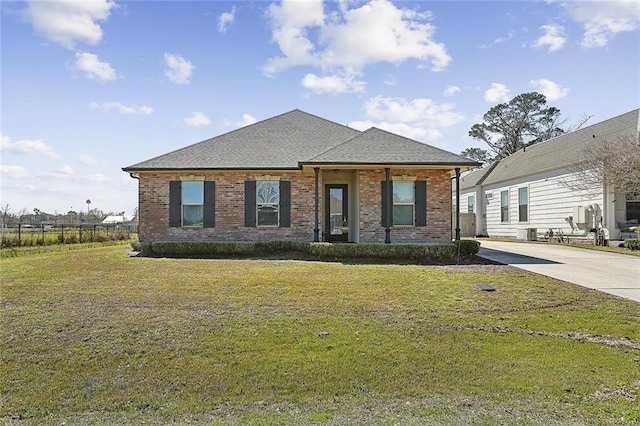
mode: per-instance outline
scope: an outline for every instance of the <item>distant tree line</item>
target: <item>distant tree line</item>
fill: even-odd
[[[9,204],[0,205],[0,218],[3,224],[14,223],[19,223],[37,225],[48,224],[46,225],[65,224],[90,223],[100,223],[107,217],[112,215],[121,216],[127,214],[123,211],[119,212],[112,211],[106,212],[97,208],[91,209],[87,212],[71,210],[65,213],[49,213],[36,208],[31,211],[25,208],[21,208],[20,210],[14,211]],[[137,217],[137,207],[134,213],[134,217]]]

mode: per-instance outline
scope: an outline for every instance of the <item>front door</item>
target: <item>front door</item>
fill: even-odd
[[[325,241],[330,242],[347,242],[349,238],[348,234],[349,230],[348,223],[348,198],[347,191],[348,185],[344,184],[329,184],[325,186],[325,232]]]

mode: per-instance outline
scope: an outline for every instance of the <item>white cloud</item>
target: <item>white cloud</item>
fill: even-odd
[[[209,125],[211,124],[211,119],[202,112],[193,112],[191,116],[184,119],[184,123],[191,127],[199,127]]]
[[[489,103],[501,103],[508,102],[511,98],[510,91],[505,84],[497,83],[492,83],[491,88],[485,91],[484,96],[484,100]]]
[[[77,161],[81,164],[88,166],[96,165],[100,162],[96,158],[86,155],[80,155],[77,159]]]
[[[249,114],[246,113],[242,115],[242,119],[240,122],[236,123],[238,127],[239,126],[242,127],[253,124],[257,122],[256,118]]]
[[[516,32],[514,31],[509,31],[507,35],[508,36],[503,36],[499,37],[494,40],[494,44],[499,44],[512,40],[516,36]]]
[[[144,105],[139,106],[137,105],[131,105],[127,106],[119,102],[105,102],[101,104],[95,102],[91,102],[90,106],[95,109],[100,109],[105,112],[109,112],[113,110],[117,111],[121,114],[139,114],[148,115],[153,114],[154,108]]]
[[[606,46],[614,37],[617,33],[637,31],[640,26],[640,8],[638,4],[638,0],[609,0],[607,1],[599,1],[563,2],[562,6],[573,20],[582,25],[584,32],[581,42],[581,45],[586,48],[601,47]]]
[[[436,139],[442,136],[441,132],[436,129],[414,126],[404,123],[375,122],[368,120],[363,121],[356,121],[348,123],[350,127],[363,131],[373,127],[388,131],[411,139],[418,140],[428,141]]]
[[[535,43],[532,44],[532,47],[537,48],[547,48],[549,53],[560,50],[566,42],[566,38],[564,34],[564,27],[560,25],[554,24],[550,24],[541,26],[540,28],[544,33],[541,37],[537,39]]]
[[[397,80],[395,76],[393,75],[388,75],[383,81],[384,84],[390,86],[395,86],[397,82]]]
[[[554,101],[567,96],[570,89],[562,87],[556,83],[550,80],[546,79],[540,79],[536,80],[531,80],[530,84],[535,90],[535,91],[545,95],[548,101]]]
[[[52,147],[39,140],[20,140],[14,143],[11,142],[9,137],[2,135],[0,145],[0,150],[9,152],[15,154],[21,155],[45,157],[54,159],[60,156],[56,153],[55,153]]]
[[[105,183],[109,181],[108,177],[104,175],[99,173],[97,173],[93,174],[85,175],[78,179],[83,182],[94,183]]]
[[[226,33],[227,26],[233,23],[235,18],[235,10],[236,12],[235,6],[232,6],[232,8],[231,12],[226,12],[222,13],[219,17],[218,26],[218,31],[222,33]]]
[[[397,64],[410,59],[431,63],[432,71],[440,71],[447,67],[451,59],[444,45],[434,41],[435,27],[427,22],[432,16],[428,13],[420,13],[413,9],[398,8],[388,0],[372,0],[358,8],[349,9],[349,1],[339,2],[339,11],[325,15],[321,0],[306,1],[284,0],[280,5],[272,4],[268,11],[273,41],[278,44],[282,55],[268,59],[263,68],[264,73],[271,75],[294,66],[308,65],[320,68],[324,76],[320,77],[309,73],[306,82],[309,88],[317,88],[328,93],[332,87],[339,93],[343,93],[346,87],[334,77],[360,75],[364,67],[373,63],[386,62]],[[318,35],[312,41],[311,34]]]
[[[452,104],[437,104],[427,98],[419,98],[408,101],[402,98],[397,98],[377,96],[366,101],[364,107],[366,112],[369,117],[385,121],[407,123],[421,123],[433,127],[449,127],[465,119],[462,115],[453,111],[455,106]]]
[[[192,63],[177,55],[166,53],[164,55],[166,67],[165,74],[172,82],[182,85],[188,84],[193,72],[194,67]]]
[[[103,34],[102,29],[97,22],[106,20],[110,14],[112,8],[118,7],[113,1],[107,0],[50,0],[46,1],[38,0],[28,0],[27,7],[20,12],[39,34],[50,40],[67,48],[73,48],[78,41],[94,45],[101,41]]]
[[[86,78],[102,82],[116,79],[116,73],[109,63],[103,62],[99,60],[97,55],[83,52],[76,52],[76,60],[74,65],[70,67],[73,70],[83,73]]]
[[[60,174],[69,176],[74,174],[74,170],[68,165],[64,165],[62,166],[55,171]]]
[[[448,85],[443,93],[444,97],[448,97],[452,96],[461,91],[460,87],[453,85]]]
[[[27,176],[27,172],[25,168],[21,166],[15,165],[0,165],[0,174],[9,178],[18,179],[23,178]]]
[[[368,99],[365,103],[364,108],[368,119],[363,121],[354,121],[348,125],[360,130],[365,130],[371,127],[375,127],[402,135],[417,140],[430,141],[442,137],[441,129],[454,125],[464,120],[463,115],[454,111],[455,105],[451,104],[437,104],[428,98],[420,98],[409,100],[397,97],[386,97],[379,96]]]
[[[363,93],[366,85],[363,81],[356,80],[354,76],[341,76],[337,75],[323,76],[321,77],[311,73],[305,75],[302,81],[302,86],[317,93],[332,93],[336,94],[343,93]]]

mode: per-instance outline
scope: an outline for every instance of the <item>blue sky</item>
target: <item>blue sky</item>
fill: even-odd
[[[374,125],[456,153],[468,147],[487,147],[466,135],[488,109],[523,92],[537,91],[547,96],[548,104],[559,108],[570,126],[585,114],[592,116],[589,125],[639,107],[640,101],[640,1],[450,1],[394,2],[387,0],[325,2],[308,0],[288,1],[72,1],[1,1],[1,205],[9,204],[14,212],[23,208],[62,213],[86,209],[85,200],[92,199],[91,208],[131,214],[137,204],[137,183],[120,168],[297,108],[363,130]]]

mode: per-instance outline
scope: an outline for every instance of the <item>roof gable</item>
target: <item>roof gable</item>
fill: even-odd
[[[344,163],[351,164],[402,164],[406,165],[417,164],[423,165],[427,164],[434,165],[461,165],[476,166],[476,162],[444,150],[392,133],[376,128],[370,128],[351,139],[301,163],[306,164]]]

